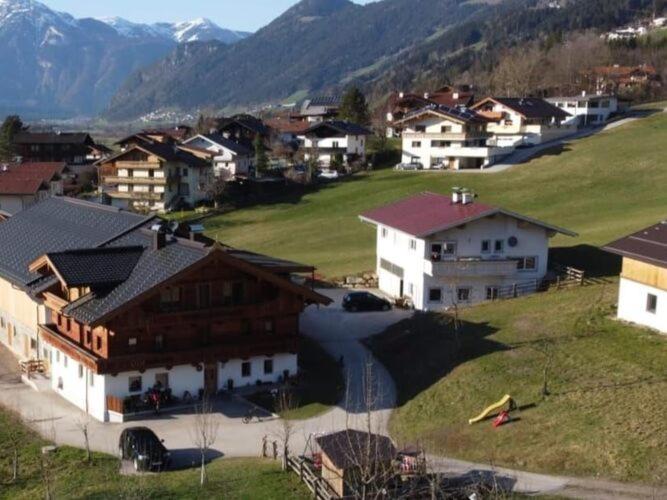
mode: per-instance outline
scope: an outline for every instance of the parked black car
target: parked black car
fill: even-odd
[[[136,471],[166,470],[170,462],[170,453],[153,431],[145,427],[134,427],[123,430],[119,440],[119,455],[122,460],[131,460]]]
[[[391,303],[386,299],[377,296],[368,292],[353,292],[348,294],[344,297],[342,305],[345,310],[350,312],[365,311],[388,311],[392,309]]]

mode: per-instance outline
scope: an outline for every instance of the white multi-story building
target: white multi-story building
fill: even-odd
[[[445,309],[454,305],[468,304],[536,291],[547,273],[549,238],[558,233],[574,236],[573,232],[497,207],[475,202],[472,194],[456,189],[451,197],[432,193],[423,193],[365,213],[361,216],[361,220],[377,226],[377,270],[380,290],[393,298],[410,298],[416,309],[425,311]]]
[[[112,199],[112,205],[119,208],[163,212],[168,210],[181,203],[192,206],[207,199],[207,186],[211,181],[213,174],[213,168],[210,160],[187,151],[175,144],[152,142],[147,141],[134,144],[117,154],[101,162],[100,167],[102,183],[109,188],[105,193]]]
[[[623,257],[622,270],[620,278],[617,315],[619,319],[654,329],[667,334],[667,222],[663,221],[653,226],[642,230],[613,242],[605,246],[605,250]]]
[[[234,141],[219,134],[209,134],[205,135],[197,135],[187,140],[182,144],[186,147],[192,147],[208,151],[213,153],[214,174],[217,178],[221,176],[225,178],[246,177],[250,176],[253,168],[254,160],[254,151],[247,146]]]
[[[534,98],[516,98],[487,97],[471,108],[489,119],[487,130],[493,138],[488,142],[500,146],[528,146],[537,145],[565,137],[574,133],[577,128],[573,125],[564,123],[571,117],[568,112],[542,99]]]
[[[549,102],[569,113],[572,116],[563,122],[565,125],[588,126],[600,125],[606,123],[610,117],[618,112],[618,97],[611,95],[599,95],[595,94],[589,95],[584,91],[580,96],[562,97],[556,97],[545,99]]]
[[[329,168],[337,157],[343,165],[358,162],[365,163],[366,155],[367,137],[373,133],[364,127],[353,123],[342,121],[326,121],[317,123],[308,129],[300,139],[304,153],[304,158],[307,162],[314,158],[322,168]]]
[[[488,145],[489,134],[486,129],[489,120],[473,111],[432,104],[409,113],[395,124],[402,128],[402,163],[421,163],[424,169],[451,169],[456,170],[472,168],[485,168],[514,151],[513,147],[497,147]]]

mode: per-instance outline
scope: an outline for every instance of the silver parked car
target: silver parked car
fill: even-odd
[[[419,162],[412,162],[408,163],[401,163],[395,166],[395,170],[405,171],[409,171],[422,170],[423,168],[423,164]]]

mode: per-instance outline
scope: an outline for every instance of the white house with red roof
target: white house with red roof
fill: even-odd
[[[506,296],[508,290],[523,294],[535,291],[547,274],[549,239],[559,233],[570,236],[576,236],[574,232],[501,208],[476,202],[473,193],[455,188],[451,197],[427,192],[361,214],[360,219],[377,227],[377,270],[380,290],[393,298],[410,298],[416,309],[425,311],[445,309],[455,304],[471,304]]]

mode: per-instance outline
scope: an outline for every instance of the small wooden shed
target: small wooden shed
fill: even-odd
[[[355,430],[345,430],[314,438],[321,451],[322,465],[322,477],[330,486],[335,493],[341,497],[354,496],[363,482],[367,482],[367,487],[386,485],[394,475],[393,461],[397,458],[397,451],[390,438],[381,435]],[[368,484],[369,479],[373,481]]]

